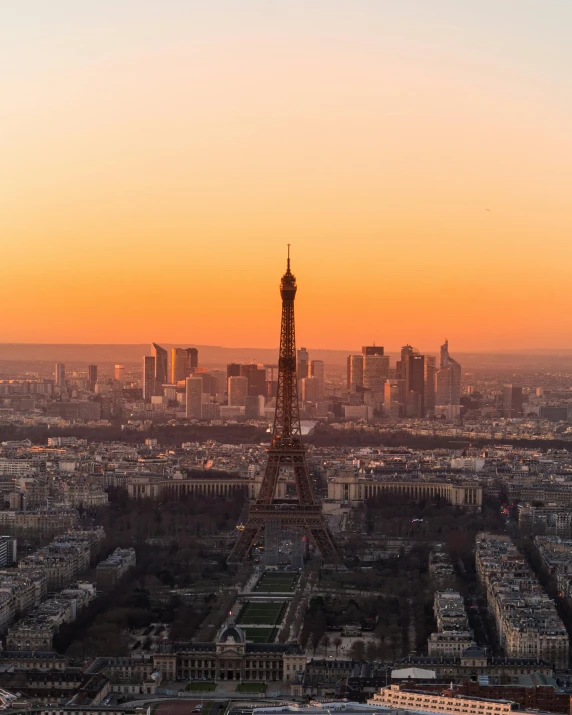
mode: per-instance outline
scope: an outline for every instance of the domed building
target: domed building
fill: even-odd
[[[222,627],[214,643],[173,644],[167,652],[153,654],[154,666],[168,679],[202,679],[218,681],[293,682],[297,673],[304,672],[306,667],[306,657],[303,649],[296,643],[258,643],[248,642],[244,631],[230,619]]]

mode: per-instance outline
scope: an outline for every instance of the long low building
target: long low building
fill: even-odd
[[[509,700],[474,697],[455,693],[454,686],[442,693],[403,688],[399,685],[391,685],[380,689],[372,698],[367,700],[367,704],[377,706],[384,709],[400,709],[409,711],[441,713],[445,715],[505,715],[519,709],[517,703]],[[528,711],[519,710],[523,715]],[[533,712],[538,715],[538,711]]]
[[[495,684],[501,684],[518,683],[522,676],[538,673],[547,676],[553,676],[553,668],[551,664],[538,658],[530,657],[522,657],[488,658],[484,650],[476,646],[470,646],[459,656],[410,656],[400,663],[401,668],[414,667],[433,671],[436,678],[448,680],[476,680],[480,676],[487,676],[490,683]]]
[[[430,478],[426,475],[421,476],[413,475],[371,475],[356,471],[340,471],[327,475],[328,499],[339,502],[360,502],[379,496],[385,492],[391,492],[408,496],[412,499],[431,499],[440,497],[453,505],[478,509],[482,507],[483,490],[481,485],[477,483],[460,481],[440,475]]]
[[[256,499],[261,487],[263,476],[263,472],[257,472],[253,477],[237,475],[232,477],[215,471],[203,470],[204,476],[199,477],[195,475],[187,476],[179,472],[169,479],[159,475],[134,475],[129,477],[126,482],[126,487],[130,498],[135,499],[149,498],[154,499],[165,496],[174,499],[179,499],[187,496],[218,497],[231,498],[241,493],[245,494],[249,499]],[[277,483],[276,498],[285,498],[287,494],[288,479],[281,475]]]

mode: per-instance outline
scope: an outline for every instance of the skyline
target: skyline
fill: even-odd
[[[572,5],[562,2],[499,2],[406,0],[399,4],[361,0],[279,4],[225,0],[205,6],[125,0],[105,6],[97,2],[47,4],[33,0],[2,9],[0,57],[8,68],[0,142],[4,170],[0,179],[4,272],[0,298],[7,307],[0,330],[1,343],[147,343],[151,335],[159,344],[251,345],[278,350],[276,287],[288,242],[301,289],[297,309],[297,344],[340,350],[376,341],[394,351],[409,341],[424,350],[448,337],[456,353],[541,348],[572,349],[572,298],[567,288],[571,261],[572,93],[566,70],[572,60],[566,29],[572,24]]]

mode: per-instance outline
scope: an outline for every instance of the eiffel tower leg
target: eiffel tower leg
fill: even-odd
[[[324,563],[329,563],[333,564],[342,562],[342,556],[338,547],[328,526],[324,524],[322,525],[313,525],[308,528],[308,532],[315,544],[322,557]]]
[[[248,560],[252,548],[259,536],[263,528],[263,525],[247,525],[240,535],[234,546],[228,559],[229,562],[239,562]]]
[[[281,462],[285,459],[280,453],[275,451],[271,452],[269,450],[268,460],[260,490],[257,498],[257,502],[267,504],[271,503],[274,497],[279,475]]]
[[[305,505],[316,504],[312,486],[309,476],[309,472],[304,453],[300,450],[301,453],[297,453],[293,455],[294,476],[299,504]]]

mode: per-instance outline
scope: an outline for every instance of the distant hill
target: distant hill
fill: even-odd
[[[22,361],[33,362],[38,361],[80,363],[101,363],[110,362],[125,363],[140,362],[143,356],[150,354],[150,344],[34,344],[0,343],[0,361]],[[160,345],[169,351],[174,347],[196,347],[199,352],[199,362],[203,365],[225,365],[231,362],[247,363],[253,361],[268,364],[278,364],[278,346],[274,349],[262,348],[238,348],[189,344],[173,344],[163,343]],[[330,364],[343,364],[350,351],[310,349],[311,359],[318,359]]]
[[[113,363],[141,363],[142,356],[150,354],[150,344],[44,344],[22,343],[0,343],[0,362],[23,362]],[[462,352],[451,350],[452,355],[467,369],[482,368],[530,368],[534,366],[546,369],[557,366],[570,366],[572,359],[572,350],[566,349],[526,349],[522,350],[487,352]],[[210,367],[226,365],[231,362],[247,363],[251,361],[267,364],[278,364],[278,348],[230,347],[189,344],[176,344],[162,343],[161,345],[170,352],[172,347],[196,347],[199,352],[199,364]],[[327,365],[345,366],[347,355],[361,352],[361,346],[350,350],[330,350],[308,347],[311,359],[323,360]],[[393,366],[399,357],[398,351],[388,351]],[[434,355],[438,354],[438,349],[433,349],[426,352]]]

